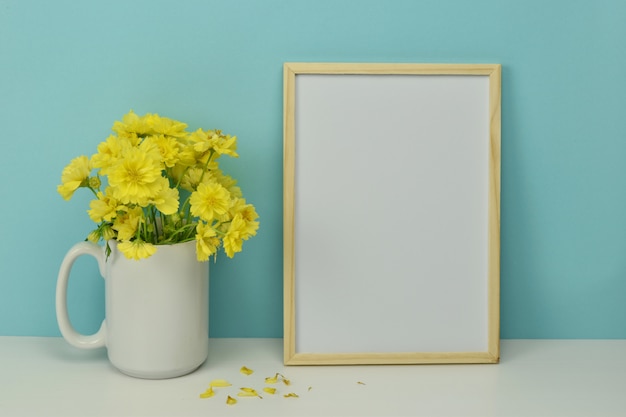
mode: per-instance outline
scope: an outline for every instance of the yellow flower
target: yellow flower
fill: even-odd
[[[97,229],[91,232],[90,232],[87,238],[87,240],[93,243],[97,243],[100,240],[101,236],[100,231],[101,230]]]
[[[188,136],[189,143],[193,146],[193,148],[196,153],[196,159],[205,164],[212,150],[218,156],[225,154],[235,158],[239,156],[236,152],[237,146],[237,136],[223,135],[220,130],[211,130],[205,131],[200,128]]]
[[[214,178],[215,176],[216,181],[226,188],[230,193],[233,198],[241,198],[242,194],[241,189],[236,185],[237,181],[231,177],[227,175],[223,174],[221,170],[217,169],[213,171]]]
[[[79,187],[89,188],[97,196],[89,202],[88,215],[99,226],[87,236],[89,241],[117,240],[124,255],[134,259],[150,256],[156,244],[186,242],[195,234],[198,260],[208,260],[222,245],[230,258],[241,250],[242,242],[256,234],[259,224],[254,206],[246,203],[235,180],[221,171],[219,165],[220,155],[237,156],[237,137],[223,134],[220,130],[198,130],[189,133],[185,123],[155,114],[136,115],[132,110],[112,125],[113,134],[97,145],[97,152],[89,158],[81,155],[64,168],[57,190],[64,199],[69,200]]]
[[[148,258],[156,252],[156,248],[153,244],[145,242],[141,240],[137,239],[138,240],[120,242],[117,247],[120,252],[124,254],[126,258],[131,259],[138,260]]]
[[[107,241],[116,238],[116,232],[112,229],[111,225],[107,223],[103,223],[96,229],[89,234],[87,238],[90,242],[97,243],[101,238]]]
[[[102,185],[101,182],[100,178],[96,176],[91,176],[93,177],[89,177],[88,182],[88,186],[93,189],[96,190],[100,189],[101,185]]]
[[[190,208],[192,215],[199,217],[205,221],[209,222],[216,217],[224,214],[227,212],[230,205],[230,194],[224,187],[216,183],[202,183],[198,186],[197,190],[192,193],[190,199],[191,208]]]
[[[195,152],[202,154],[210,150],[209,133],[201,129],[197,129],[197,130],[190,134],[188,137],[189,142],[192,146]]]
[[[162,135],[153,135],[155,136],[150,136],[145,139],[144,142],[148,142],[153,144],[159,151],[161,156],[161,159],[165,166],[170,168],[175,166],[179,161],[180,144],[175,138]]]
[[[88,180],[91,169],[88,156],[80,156],[73,159],[63,170],[61,180],[62,184],[57,187],[57,190],[62,197],[66,200],[70,200],[73,194],[79,187],[88,185]]]
[[[210,256],[215,254],[220,244],[220,240],[217,236],[217,234],[213,228],[207,224],[201,221],[196,227],[196,252],[199,261],[203,262],[208,260]]]
[[[234,254],[241,251],[244,238],[246,235],[246,223],[242,218],[241,214],[237,214],[232,220],[230,224],[227,232],[225,236],[223,237],[224,249],[228,257],[232,258]]]
[[[216,131],[218,132],[212,136],[210,140],[212,146],[216,153],[220,155],[225,154],[236,158],[239,156],[236,152],[237,146],[237,137],[229,135],[222,135],[220,131]]]
[[[255,220],[259,217],[256,211],[254,206],[251,204],[247,204],[245,199],[239,197],[234,203],[230,210],[233,218],[237,214],[241,214],[242,219],[245,223],[245,230],[241,237],[245,240],[249,239],[250,236],[255,236],[257,231],[259,227],[259,222]]]
[[[161,177],[158,181],[162,183],[160,190],[156,196],[150,200],[150,204],[154,204],[159,211],[166,215],[170,215],[176,213],[178,209],[179,203],[179,194],[178,189],[173,189],[169,187],[169,181],[165,178]]]
[[[150,131],[150,127],[145,122],[144,118],[138,116],[131,110],[130,112],[123,116],[122,121],[115,121],[112,130],[115,132],[121,137],[125,137],[133,141],[133,145],[137,145],[139,140],[138,136],[142,136]]]
[[[96,223],[99,223],[104,220],[110,222],[116,215],[119,208],[119,202],[111,196],[111,187],[106,187],[105,193],[97,192],[97,199],[90,201],[90,210],[88,210],[89,217]]]
[[[140,221],[143,217],[143,211],[139,206],[132,209],[127,209],[127,211],[117,215],[114,221],[112,228],[117,231],[119,240],[131,240],[136,234]]]
[[[205,181],[206,178],[208,183],[208,179],[212,178],[212,174],[209,172],[204,172],[203,168],[193,167],[183,169],[184,174],[178,174],[178,172],[182,166],[177,166],[174,171],[176,179],[180,178],[180,186],[184,189],[189,191],[193,191],[197,188],[201,181]]]
[[[185,140],[181,139],[180,142],[181,148],[179,151],[179,164],[180,164],[186,167],[195,165],[198,161],[197,162],[196,154],[194,150],[192,145],[191,145]]]
[[[140,148],[131,148],[126,151],[123,159],[113,168],[109,175],[109,183],[113,190],[113,196],[125,204],[131,203],[145,206],[148,200],[157,196],[161,190],[163,183],[157,179],[161,178],[162,166],[159,159],[160,154],[150,151],[155,148],[146,149]]]
[[[159,135],[164,135],[176,137],[184,137],[186,134],[185,130],[188,126],[186,124],[169,118],[160,116],[157,114],[147,114],[141,119],[145,126],[149,129],[151,133]]]
[[[116,233],[112,228],[110,224],[106,224],[101,227],[102,238],[106,241],[117,238],[116,237]]]
[[[131,142],[124,138],[119,138],[115,136],[111,135],[105,141],[100,143],[97,148],[98,152],[91,157],[91,162],[94,168],[100,168],[103,175],[108,175],[111,168],[115,166],[120,158],[122,158],[126,150],[132,147]]]

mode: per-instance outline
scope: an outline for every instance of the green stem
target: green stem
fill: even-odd
[[[92,191],[92,192],[97,199],[98,197],[97,191],[92,188],[93,187],[88,186],[87,188]]]
[[[187,167],[186,167],[176,184],[175,188],[180,188],[180,185],[184,177],[187,173],[188,171],[191,167],[189,166]],[[172,178],[173,178],[173,176],[169,176]]]
[[[212,158],[212,157],[215,153],[216,152],[212,149],[211,149],[203,170],[202,174],[200,178],[199,183],[202,183],[202,181],[206,172],[208,172],[208,166]]]
[[[159,231],[158,222],[159,216],[157,216],[157,208],[151,205],[150,207],[151,217],[152,224],[154,232],[153,237],[153,244],[157,244],[159,240]]]

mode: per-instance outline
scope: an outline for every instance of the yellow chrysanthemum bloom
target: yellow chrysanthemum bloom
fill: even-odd
[[[136,235],[139,224],[143,216],[143,211],[139,206],[132,209],[129,209],[121,214],[118,214],[113,223],[112,228],[117,231],[119,240],[130,240]]]
[[[133,241],[126,241],[120,242],[117,246],[118,250],[125,255],[126,258],[131,259],[138,260],[148,258],[153,255],[156,251],[156,246],[150,243],[138,239]]]
[[[183,189],[190,191],[196,190],[201,181],[206,182],[212,182],[213,176],[211,172],[206,172],[201,168],[196,167],[192,167],[187,169],[181,180],[180,185]]]
[[[149,128],[153,134],[177,137],[183,137],[188,133],[184,131],[187,127],[186,124],[169,118],[160,116],[157,114],[147,114],[141,119],[144,123],[145,127]]]
[[[224,154],[236,158],[239,156],[236,152],[237,146],[237,137],[229,135],[223,135],[218,130],[216,135],[211,136],[210,141],[212,148],[220,155]]]
[[[180,187],[189,191],[195,191],[201,182],[210,183],[217,182],[215,178],[214,173],[210,168],[206,170],[202,167],[196,166],[185,166],[181,164],[178,164],[169,171],[173,181],[179,184]]]
[[[166,215],[170,215],[176,213],[178,209],[179,203],[179,194],[178,189],[173,189],[169,187],[169,181],[165,178],[161,177],[158,181],[162,182],[161,189],[155,197],[149,201],[150,204],[154,204],[157,209],[162,213]]]
[[[213,151],[217,157],[224,154],[237,158],[238,154],[236,153],[237,145],[237,136],[223,135],[220,130],[211,130],[205,131],[200,128],[188,136],[188,141],[196,153],[196,159],[201,163],[206,163],[207,159]]]
[[[111,194],[112,192],[111,187],[107,187],[104,194],[101,191],[97,192],[97,199],[90,201],[90,210],[88,210],[88,214],[92,221],[99,223],[104,220],[110,222],[116,216],[117,212],[120,208],[119,203]]]
[[[179,164],[180,164],[186,167],[195,165],[199,162],[196,157],[196,153],[193,148],[193,146],[186,141],[182,139],[179,142],[181,147],[179,151]]]
[[[137,137],[150,133],[150,127],[145,122],[145,118],[139,116],[132,111],[123,116],[122,121],[115,121],[112,130],[115,132],[121,137],[125,137],[133,141],[134,145],[137,145],[139,138]]]
[[[118,160],[122,158],[126,150],[133,146],[129,140],[125,138],[121,138],[111,135],[104,141],[99,144],[97,148],[98,152],[91,157],[91,163],[93,167],[101,169],[102,174],[107,175],[111,169],[113,167],[117,164]]]
[[[79,156],[79,157],[72,159],[68,165],[64,168],[61,174],[61,184],[57,187],[57,191],[65,200],[69,200],[77,189],[82,186],[87,186],[89,183],[89,174],[91,171],[91,166],[89,163],[89,158],[83,155]]]
[[[219,155],[225,154],[236,158],[239,155],[236,153],[237,145],[237,136],[225,135],[219,130],[212,130],[204,131],[201,129],[198,130],[189,135],[189,140],[193,144],[195,152],[203,153],[212,150]]]
[[[161,179],[162,166],[159,151],[154,152],[140,148],[129,148],[125,154],[123,159],[111,171],[109,175],[109,183],[112,188],[113,196],[124,204],[137,204],[145,206],[148,200],[156,197],[161,190],[163,183],[157,180]]]
[[[232,258],[234,254],[241,251],[244,238],[246,235],[246,223],[240,214],[237,214],[232,220],[230,224],[227,232],[223,238],[224,249],[228,257]]]
[[[202,183],[198,185],[197,190],[192,193],[190,199],[191,208],[190,209],[193,216],[199,217],[204,221],[209,222],[215,218],[224,214],[227,213],[230,203],[230,194],[223,186],[217,183]]]
[[[209,151],[211,147],[209,142],[210,132],[212,131],[205,131],[201,129],[198,129],[190,134],[189,133],[188,140],[194,151],[199,154],[203,154]]]
[[[196,247],[197,259],[200,261],[206,261],[210,256],[215,254],[220,244],[220,241],[216,234],[215,230],[207,224],[200,221],[196,227]]]
[[[238,214],[240,215],[245,224],[245,231],[241,237],[245,240],[252,236],[255,236],[258,229],[259,228],[258,215],[255,208],[252,204],[247,204],[245,199],[239,197],[234,203],[230,210],[233,218]]]
[[[179,162],[180,158],[179,154],[180,150],[180,146],[179,142],[175,138],[162,135],[153,135],[155,136],[150,136],[144,139],[144,142],[152,143],[160,152],[162,162],[169,168],[173,167]]]
[[[230,193],[232,198],[242,198],[242,193],[240,187],[237,186],[237,180],[228,175],[224,174],[221,170],[217,169],[213,172],[217,182],[218,182],[226,188]]]

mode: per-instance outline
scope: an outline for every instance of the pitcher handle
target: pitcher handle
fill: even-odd
[[[61,264],[57,280],[56,295],[56,311],[57,321],[62,335],[67,342],[73,346],[85,349],[92,349],[105,346],[106,336],[106,324],[104,319],[99,330],[95,333],[91,335],[84,335],[76,331],[72,325],[69,318],[67,306],[67,291],[68,281],[71,269],[77,258],[82,255],[88,255],[92,256],[97,260],[101,276],[105,278],[105,263],[104,248],[96,244],[89,242],[81,242],[76,244],[68,251]]]

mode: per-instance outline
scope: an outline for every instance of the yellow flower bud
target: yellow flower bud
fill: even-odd
[[[101,182],[99,178],[97,177],[89,177],[89,182],[88,180],[89,187],[96,190],[100,188],[101,184]]]
[[[101,237],[99,229],[95,230],[90,233],[89,234],[87,238],[88,240],[89,241],[93,243],[97,243]]]

